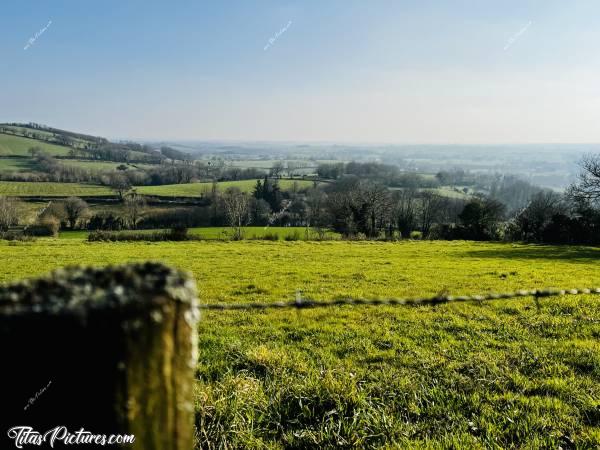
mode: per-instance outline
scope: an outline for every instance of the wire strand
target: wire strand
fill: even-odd
[[[503,300],[533,296],[537,302],[538,298],[569,295],[600,294],[600,288],[568,289],[548,289],[520,290],[512,292],[457,296],[447,295],[438,295],[433,297],[415,298],[365,299],[357,298],[346,298],[326,301],[305,299],[298,295],[296,300],[290,301],[263,303],[234,303],[202,304],[198,307],[202,310],[256,310],[279,309],[299,309],[320,308],[347,305],[400,306],[419,305],[436,305],[449,303],[480,302],[490,300]]]

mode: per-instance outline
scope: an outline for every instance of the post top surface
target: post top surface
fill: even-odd
[[[147,262],[97,268],[91,267],[68,267],[56,270],[45,276],[21,281],[0,287],[0,315],[7,315],[32,312],[61,314],[68,313],[81,314],[93,309],[134,309],[138,307],[146,308],[153,303],[149,300],[172,301],[186,303],[196,307],[197,299],[195,283],[192,277],[184,272],[156,262]]]

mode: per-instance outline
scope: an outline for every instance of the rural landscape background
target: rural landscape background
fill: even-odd
[[[194,406],[196,448],[220,449],[389,448],[600,448],[600,309],[597,293],[450,302],[458,296],[541,290],[597,289],[600,285],[600,146],[597,77],[597,3],[579,0],[575,8],[560,2],[416,2],[232,2],[227,6],[212,2],[107,2],[85,6],[67,0],[40,5],[32,12],[10,4],[0,19],[1,45],[7,61],[0,104],[0,284],[33,277],[70,265],[102,266],[156,260],[192,273],[202,305],[267,305],[279,302],[347,301],[327,308],[204,310],[197,331],[199,354],[195,369]],[[391,306],[372,302],[424,297],[438,299],[440,304]]]

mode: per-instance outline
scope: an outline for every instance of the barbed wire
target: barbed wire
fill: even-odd
[[[540,298],[569,295],[600,294],[600,288],[566,289],[546,289],[520,290],[512,292],[457,296],[449,295],[437,295],[432,297],[412,298],[371,299],[351,298],[345,298],[325,301],[305,299],[297,294],[296,299],[291,301],[260,303],[232,303],[202,304],[198,307],[203,310],[256,310],[279,309],[302,309],[327,307],[347,305],[400,306],[411,306],[436,305],[450,303],[475,302],[482,302],[488,300],[501,300],[528,297],[534,297],[538,306]]]

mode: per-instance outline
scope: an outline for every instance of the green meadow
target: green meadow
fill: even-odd
[[[186,197],[206,195],[212,190],[212,183],[208,182],[201,182],[199,183],[193,183],[155,186],[143,186],[135,187],[138,193],[147,195],[166,196],[179,196]],[[227,181],[218,183],[218,188],[223,191],[231,187],[236,187],[245,192],[252,192],[256,184],[256,180],[240,180],[238,181]],[[295,180],[283,179],[278,181],[280,188],[284,190],[291,190],[295,186],[299,189],[313,186],[314,182],[306,180]]]
[[[78,183],[40,182],[24,182],[0,181],[0,195],[11,196],[78,196],[82,197],[89,196],[97,196],[116,195],[109,187],[97,185]],[[141,186],[135,187],[136,191],[143,195],[192,197],[196,196],[207,195],[212,188],[212,183],[190,183],[186,184],[153,186]],[[218,189],[223,191],[230,187],[236,187],[245,192],[251,192],[256,184],[256,180],[242,180],[236,181],[218,182]],[[306,188],[313,185],[313,181],[301,180],[285,180],[279,180],[280,189],[286,190]]]
[[[286,310],[235,312],[204,312],[198,330],[199,355],[195,393],[197,448],[433,448],[599,448],[600,440],[600,297],[591,295],[542,299],[539,310],[531,298],[421,307],[345,306],[311,310]],[[304,298],[330,300],[342,297],[364,298],[429,296],[440,293],[467,294],[549,287],[579,287],[600,285],[599,248],[460,242],[228,242],[212,241],[165,243],[89,243],[82,240],[40,239],[34,242],[0,242],[0,282],[36,276],[58,267],[75,264],[107,265],[133,261],[159,260],[193,273],[202,303],[293,300],[299,291]]]
[[[22,182],[0,181],[0,195],[7,196],[39,196],[50,197],[55,196],[59,197],[66,196],[77,196],[82,197],[104,195],[114,195],[113,191],[107,187],[96,185],[76,183],[42,182]]]
[[[269,237],[274,240],[283,240],[292,238],[296,240],[306,240],[306,236],[307,231],[305,227],[273,227],[260,226],[256,227],[242,227],[242,234],[245,239],[260,239],[265,237]],[[187,230],[189,234],[208,240],[229,240],[233,234],[233,230],[229,227],[198,227]],[[61,231],[59,237],[62,239],[87,239],[89,231],[75,230],[77,231]],[[137,234],[142,233],[151,233],[167,230],[148,229],[146,230],[132,230],[120,231],[121,234],[133,233]],[[325,232],[326,239],[340,239],[340,235],[333,232]],[[318,237],[314,231],[309,229],[308,234],[309,240],[313,240]]]
[[[14,158],[0,157],[0,172],[4,171],[9,172],[27,172],[35,169],[35,166],[32,160],[28,158]]]
[[[68,155],[70,149],[67,147],[56,145],[33,139],[10,135],[0,133],[0,156],[30,156],[28,150],[32,147],[36,147],[40,148],[47,154],[55,156],[64,156]]]

